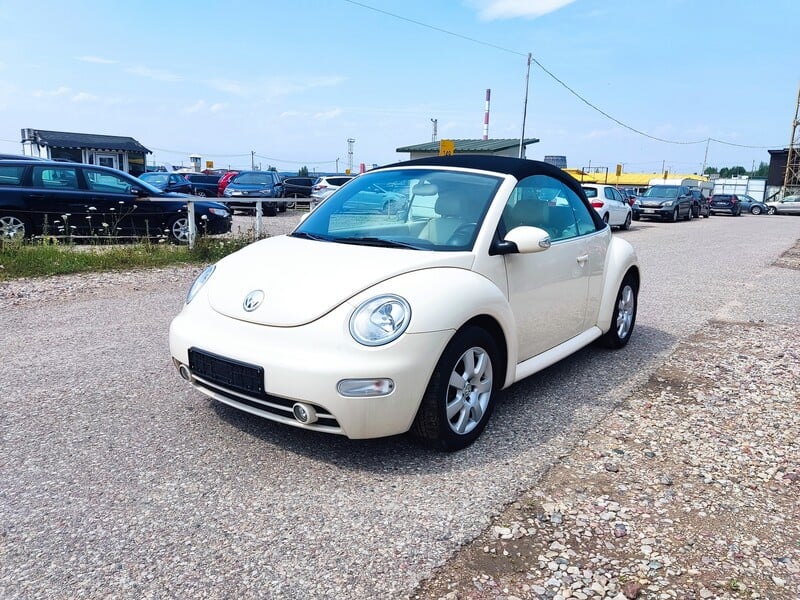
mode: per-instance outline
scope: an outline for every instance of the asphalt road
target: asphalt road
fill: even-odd
[[[119,284],[82,288],[79,278],[66,297],[44,294],[0,305],[0,598],[400,598],[458,547],[480,533],[492,515],[538,481],[540,474],[663,362],[676,344],[722,313],[747,319],[797,320],[798,272],[769,266],[800,237],[800,219],[789,217],[716,217],[673,224],[640,222],[621,234],[637,247],[644,277],[637,323],[632,342],[618,353],[589,348],[507,390],[482,438],[466,451],[444,455],[425,450],[406,437],[357,442],[273,424],[207,400],[180,381],[168,355],[167,330],[197,269],[158,272],[149,277],[101,276]]]

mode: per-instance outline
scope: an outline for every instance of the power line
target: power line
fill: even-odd
[[[598,107],[568,85],[548,69],[539,61],[531,56],[532,61],[546,74],[562,86],[569,92],[592,109],[624,128],[644,137],[664,143],[683,145],[694,145],[713,141],[720,144],[744,148],[763,149],[769,149],[777,146],[761,146],[738,144],[710,137],[699,140],[689,141],[670,140],[649,134],[623,122]],[[458,38],[522,57],[528,57],[528,53],[524,53],[451,31],[371,6],[355,0],[343,0],[351,4],[426,28]]]

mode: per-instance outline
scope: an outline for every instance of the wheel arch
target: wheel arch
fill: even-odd
[[[605,267],[607,275],[604,283],[601,302],[597,320],[597,325],[605,335],[610,328],[618,290],[624,279],[630,275],[633,279],[637,292],[637,303],[638,301],[638,292],[641,287],[641,274],[634,249],[628,242],[620,238],[612,238],[612,244],[609,248],[608,256]]]
[[[509,377],[509,370],[508,345],[505,333],[502,327],[498,321],[490,315],[482,314],[474,317],[465,322],[456,333],[471,325],[482,329],[488,333],[494,340],[500,355],[495,357],[498,362],[496,372],[505,374],[501,382],[499,378],[495,378],[495,389],[501,389],[508,385]]]

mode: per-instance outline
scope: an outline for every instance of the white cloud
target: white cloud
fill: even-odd
[[[211,105],[209,110],[212,112],[220,112],[227,108],[227,104],[223,103],[215,103]]]
[[[214,79],[212,80],[206,80],[205,83],[214,89],[224,92],[239,96],[244,96],[247,92],[247,86],[238,81],[219,79]]]
[[[99,100],[99,97],[85,92],[80,92],[71,98],[73,102],[94,101]]]
[[[319,120],[329,120],[337,117],[343,114],[342,109],[338,108],[323,112],[318,112],[313,115],[313,118]]]
[[[116,64],[117,61],[100,57],[92,56],[82,56],[77,58],[77,60],[84,62],[99,64]]]
[[[205,101],[199,100],[191,105],[184,108],[182,112],[189,113],[194,113],[199,112],[205,109],[207,105]]]
[[[480,18],[484,20],[509,19],[520,17],[534,19],[555,11],[575,1],[576,0],[472,0],[472,4],[478,8]]]
[[[318,88],[335,86],[347,81],[344,76],[323,76],[321,77],[311,77],[302,80],[277,78],[264,81],[244,82],[232,80],[220,79],[205,80],[205,84],[216,90],[243,97],[257,97],[261,99],[269,99],[281,96],[304,92]]]
[[[157,69],[153,69],[139,65],[124,69],[127,73],[160,81],[175,82],[183,80],[182,76],[170,72]]]
[[[69,93],[71,93],[71,89],[69,87],[61,86],[56,89],[50,91],[40,90],[36,90],[31,94],[37,98],[50,97],[54,97],[63,96]]]

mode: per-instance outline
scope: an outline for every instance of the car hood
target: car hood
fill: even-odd
[[[279,236],[256,242],[220,261],[214,274],[208,284],[208,300],[214,310],[229,317],[258,324],[282,327],[300,326],[318,319],[357,294],[381,282],[410,271],[446,266],[470,269],[474,258],[470,252],[438,252],[362,246],[300,239],[286,236]],[[243,305],[246,295],[256,290],[263,291],[263,302],[252,312],[245,311]]]

